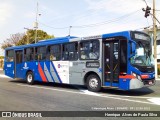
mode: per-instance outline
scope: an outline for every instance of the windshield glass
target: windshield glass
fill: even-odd
[[[136,41],[136,45],[135,56],[134,55],[131,59],[131,64],[135,65],[144,66],[151,66],[152,65],[151,56],[151,49],[150,42],[148,41],[142,41],[138,40],[140,41]]]

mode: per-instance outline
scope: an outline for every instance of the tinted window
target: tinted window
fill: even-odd
[[[35,60],[45,60],[46,58],[46,46],[42,46],[44,47],[39,47],[35,48]]]
[[[34,48],[28,48],[24,49],[24,61],[30,61],[34,60]]]
[[[66,44],[63,45],[63,60],[77,60],[78,58],[78,43],[76,42],[72,43]]]
[[[127,40],[121,40],[120,43],[120,72],[127,72]]]
[[[14,61],[14,50],[7,50],[6,53],[6,60],[7,62],[11,62]]]
[[[61,60],[61,45],[51,45],[53,46],[48,46],[47,53],[47,60],[53,60],[58,61],[56,60]]]
[[[22,63],[23,57],[23,52],[21,51],[16,51],[16,64],[21,63]]]
[[[83,60],[88,59],[98,59],[99,57],[99,41],[97,40],[93,40],[91,41],[85,41],[80,43],[80,59],[85,59]]]

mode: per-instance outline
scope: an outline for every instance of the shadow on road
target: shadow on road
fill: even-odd
[[[77,89],[76,85],[77,87],[77,85],[64,84],[56,83],[47,82],[47,83],[35,81],[33,86],[36,85],[43,87],[53,87],[58,89],[59,87],[59,89],[63,88],[70,89]],[[20,80],[11,80],[8,82],[12,82],[18,84],[28,85],[25,80],[24,80],[18,79]],[[82,87],[83,87],[83,86],[82,85]],[[85,89],[86,89],[86,88],[85,87]]]
[[[123,91],[125,90],[111,89],[104,89],[100,92],[114,95],[119,95],[124,96],[122,95],[127,96],[125,95],[132,96],[139,96],[148,95],[153,93],[155,92],[151,89],[147,87],[142,88],[133,90]]]
[[[99,93],[107,94],[116,95],[127,96],[125,95],[132,96],[139,96],[148,95],[153,93],[155,92],[151,89],[147,87],[139,89],[138,89],[126,91],[122,90],[107,88],[104,89],[104,87]],[[54,88],[53,87],[58,89],[65,88],[69,90],[69,89],[76,90],[87,90],[87,88],[85,86],[81,85],[71,85],[67,84],[53,83],[35,82],[35,86],[36,85],[43,87],[50,87]],[[26,81],[22,80],[18,79],[20,80],[12,80],[8,81],[11,82],[21,84],[27,85]]]

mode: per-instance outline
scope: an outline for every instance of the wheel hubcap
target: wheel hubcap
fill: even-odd
[[[32,75],[30,73],[27,78],[27,79],[29,83],[32,82]]]
[[[96,78],[92,78],[91,80],[90,78],[89,84],[91,88],[97,88],[98,84],[98,80]]]

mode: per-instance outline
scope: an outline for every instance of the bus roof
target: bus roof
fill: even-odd
[[[51,39],[43,40],[41,40],[35,44],[31,44],[18,46],[10,47],[9,47],[4,50],[16,49],[16,50],[25,48],[30,47],[34,47],[48,45],[61,43],[65,43],[71,41],[77,41],[82,40],[93,39],[106,38],[119,36],[123,36],[127,38],[128,39],[130,39],[130,32],[132,31],[122,31],[120,32],[110,33],[93,36],[83,37],[80,38],[73,36],[60,37]],[[136,32],[140,32],[142,33],[144,32],[138,31]]]
[[[51,39],[43,40],[38,41],[36,44],[32,44],[17,46],[9,47],[4,50],[17,49],[15,50],[29,47],[43,46],[47,44],[48,46],[48,44],[61,43],[69,42],[70,39],[76,38],[78,37],[72,36],[68,36],[64,37],[59,37]]]

